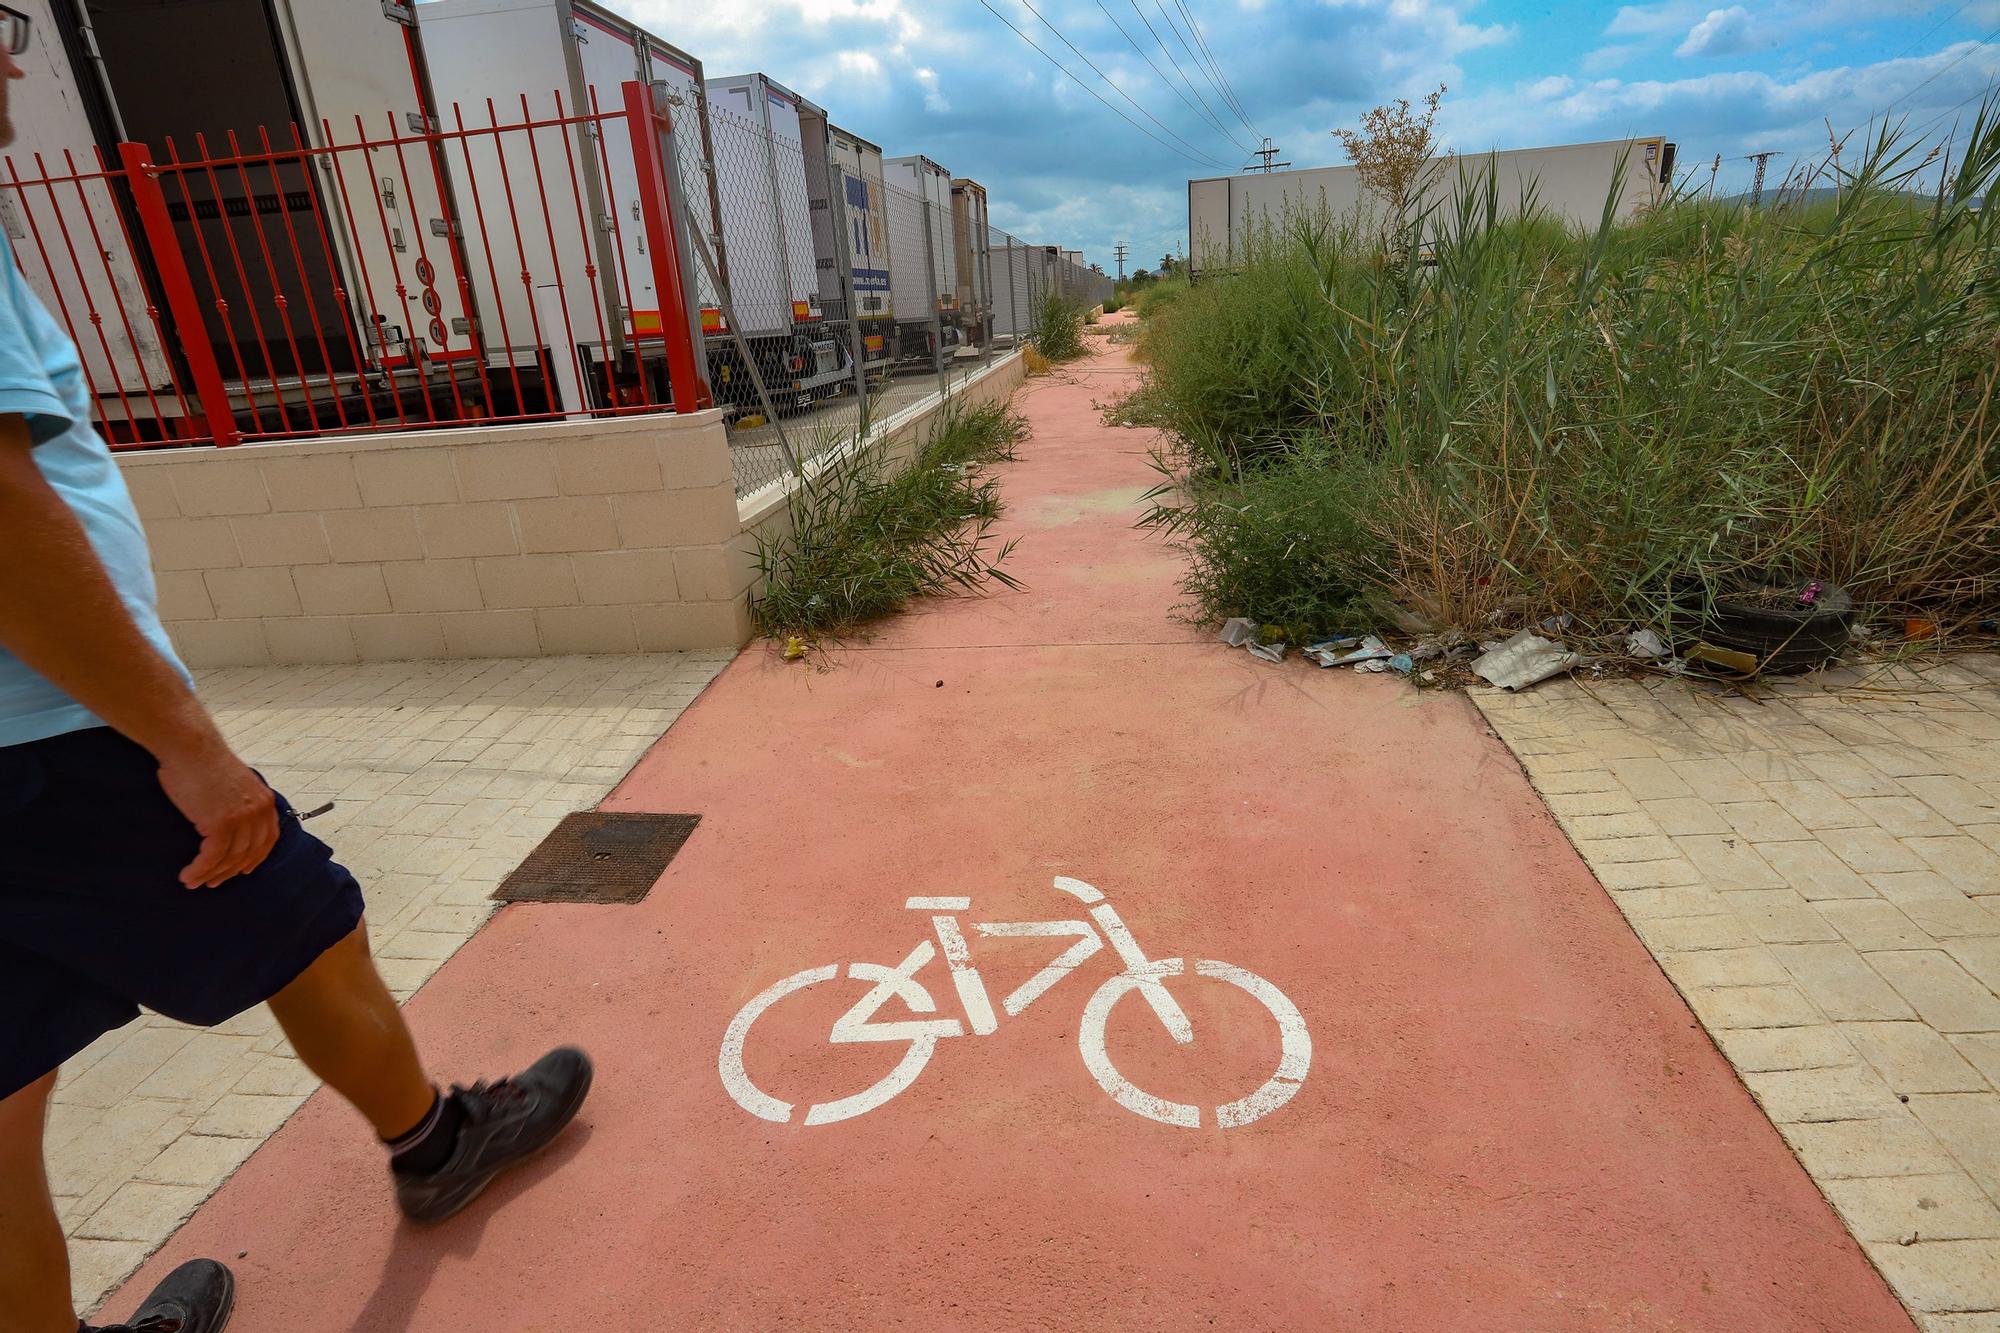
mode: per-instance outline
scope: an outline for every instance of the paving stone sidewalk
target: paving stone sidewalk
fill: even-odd
[[[1477,691],[1473,699],[1517,755],[1578,849],[1901,1299],[1928,1331],[2000,1330],[2000,658],[1979,655],[1916,668],[1844,669],[1764,689],[1756,700],[1673,682],[1553,683],[1523,694]]]
[[[221,670],[201,673],[200,690],[243,755],[305,810],[334,799],[337,808],[309,824],[364,883],[374,949],[394,994],[405,1000],[488,918],[495,885],[569,812],[595,807],[734,655],[712,652],[637,656]],[[51,1181],[71,1244],[74,1295],[80,1309],[92,1309],[290,1116],[315,1086],[261,1007],[216,1030],[198,1031],[153,1015],[105,1037],[66,1065],[54,1098],[48,1141]]]

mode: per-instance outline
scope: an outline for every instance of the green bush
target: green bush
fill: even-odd
[[[1081,306],[1053,290],[1043,298],[1039,311],[1039,326],[1034,339],[1042,354],[1052,362],[1059,363],[1079,359],[1087,353],[1084,341],[1085,311]]]
[[[1834,203],[1754,211],[1681,199],[1628,224],[1569,231],[1528,196],[1503,208],[1492,173],[1469,163],[1448,195],[1426,202],[1411,227],[1390,237],[1356,219],[1293,216],[1252,240],[1243,266],[1146,308],[1151,384],[1140,409],[1169,430],[1179,488],[1160,495],[1153,520],[1179,533],[1193,561],[1188,587],[1206,617],[1321,615],[1332,630],[1347,607],[1392,605],[1466,630],[1566,611],[1599,630],[1655,619],[1669,582],[1686,575],[1714,583],[1766,568],[1844,584],[1870,612],[1925,615],[1949,625],[1988,616],[2000,601],[2000,421],[1991,401],[2000,373],[2000,221],[1979,202],[2000,180],[2000,129],[1988,108],[1949,188],[1920,198],[1910,192],[1923,155],[1883,132]]]
[[[1124,308],[1124,302],[1119,296],[1115,295],[1106,299],[1102,306],[1103,313],[1107,315],[1116,313]]]
[[[989,527],[1002,510],[997,481],[979,476],[979,464],[1010,460],[1027,431],[1026,421],[1003,404],[978,408],[949,408],[914,461],[898,472],[879,443],[840,454],[796,488],[789,500],[789,531],[776,538],[759,538],[758,564],[767,586],[753,609],[759,630],[770,636],[835,634],[899,611],[916,597],[980,589],[988,580],[1013,588],[1017,582],[999,568],[1014,544],[993,547]]]

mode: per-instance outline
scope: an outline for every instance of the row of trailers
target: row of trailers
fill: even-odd
[[[0,176],[0,212],[24,274],[77,335],[108,432],[118,444],[312,433],[338,424],[528,419],[560,412],[637,410],[673,399],[667,324],[685,318],[707,399],[738,409],[765,397],[798,408],[909,366],[934,369],[1027,332],[1035,297],[1060,284],[1074,252],[994,240],[984,188],[924,156],[897,157],[831,122],[825,109],[762,74],[710,78],[696,57],[590,0],[16,0],[34,20],[26,83],[13,97],[16,140]],[[225,382],[234,421],[222,428],[185,387],[208,359]],[[656,180],[650,166],[639,95],[662,130]],[[676,249],[670,273],[649,250]]]

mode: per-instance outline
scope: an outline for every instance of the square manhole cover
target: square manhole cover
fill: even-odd
[[[628,904],[642,901],[700,822],[700,815],[587,812],[568,815],[493,893],[495,900],[521,902]]]

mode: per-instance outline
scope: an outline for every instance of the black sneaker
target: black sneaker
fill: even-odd
[[[233,1310],[234,1279],[229,1269],[214,1260],[200,1259],[186,1262],[171,1272],[154,1290],[128,1323],[87,1327],[79,1333],[223,1333]]]
[[[397,1200],[405,1216],[418,1223],[439,1223],[467,1206],[503,1171],[527,1159],[550,1143],[576,1115],[592,1083],[592,1064],[582,1050],[564,1046],[548,1053],[518,1076],[451,1089],[450,1097],[463,1112],[464,1120],[451,1155],[439,1169],[425,1174],[394,1173]]]

